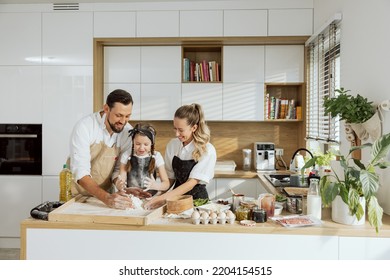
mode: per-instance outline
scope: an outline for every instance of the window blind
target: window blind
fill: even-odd
[[[340,21],[329,24],[321,33],[310,39],[308,46],[307,57],[308,64],[307,71],[307,79],[308,83],[307,90],[307,120],[306,138],[309,140],[323,141],[327,143],[339,143],[339,119],[331,117],[325,113],[324,100],[325,96],[332,97],[336,96],[335,89],[340,88]]]

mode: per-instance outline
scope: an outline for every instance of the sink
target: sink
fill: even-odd
[[[263,176],[275,187],[279,187],[288,186],[290,185],[290,175],[288,174],[267,174]]]

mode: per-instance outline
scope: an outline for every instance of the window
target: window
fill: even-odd
[[[338,23],[333,22],[329,25],[319,34],[311,37],[306,45],[308,46],[307,57],[308,64],[307,71],[307,79],[308,83],[307,90],[307,120],[306,139],[309,141],[314,141],[326,144],[337,144],[340,142],[339,127],[339,122],[338,118],[332,118],[324,113],[325,111],[323,104],[324,97],[328,96],[331,97],[335,96],[335,89],[340,88],[340,28]]]

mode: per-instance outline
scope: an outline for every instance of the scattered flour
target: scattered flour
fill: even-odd
[[[129,195],[129,198],[132,200],[133,208],[129,208],[125,209],[128,211],[135,210],[143,210],[143,201],[139,198],[132,195]]]

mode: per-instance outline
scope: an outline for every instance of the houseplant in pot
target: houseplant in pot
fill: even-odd
[[[376,168],[384,169],[390,166],[390,162],[387,161],[386,158],[390,150],[390,133],[379,138],[373,143],[367,143],[361,146],[352,147],[347,156],[339,155],[339,163],[343,174],[337,174],[334,167],[332,165],[332,173],[321,177],[320,182],[320,189],[323,205],[328,206],[332,205],[332,212],[336,210],[334,206],[335,201],[341,199],[348,208],[349,215],[364,223],[364,219],[367,206],[367,214],[369,223],[378,231],[382,224],[383,209],[379,204],[376,195],[379,188],[379,175]],[[370,158],[365,165],[361,160],[352,158],[351,154],[354,150],[370,148]],[[319,158],[315,156],[304,164],[302,171],[316,163]],[[338,213],[332,213],[332,220],[334,215],[338,215]]]
[[[350,91],[343,88],[335,90],[339,93],[337,97],[324,97],[324,103],[325,113],[333,117],[339,116],[340,120],[344,120],[347,124],[351,125],[359,139],[366,140],[370,134],[375,141],[381,134],[381,128],[379,116],[375,109],[372,102],[369,101],[358,93],[357,97],[347,94]]]

